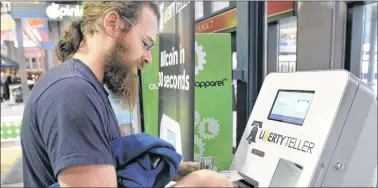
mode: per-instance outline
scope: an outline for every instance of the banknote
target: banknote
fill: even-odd
[[[215,157],[201,157],[200,160],[200,169],[207,169],[212,170],[214,169]]]

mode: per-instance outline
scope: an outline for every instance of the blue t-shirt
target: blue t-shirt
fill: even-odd
[[[78,165],[114,164],[110,146],[111,141],[115,140],[121,136],[121,131],[111,105],[109,101],[108,94],[104,87],[98,80],[89,67],[79,60],[72,59],[51,69],[42,76],[33,88],[31,92],[25,108],[22,122],[21,135],[21,140],[23,159],[23,175],[25,187],[46,187],[58,181],[57,176],[60,171],[66,168]]]

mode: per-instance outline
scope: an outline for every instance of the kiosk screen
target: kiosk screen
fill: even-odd
[[[304,121],[313,98],[314,92],[312,91],[297,91],[279,90],[276,97],[275,101],[268,117],[269,120],[273,120],[292,124],[299,125],[303,125]]]

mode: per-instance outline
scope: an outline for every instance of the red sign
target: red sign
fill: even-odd
[[[200,22],[195,25],[195,32],[198,33],[212,33],[223,30],[231,28],[236,27],[237,23],[237,16],[236,18],[237,13],[236,8],[230,10],[212,17],[206,20]]]
[[[236,27],[237,23],[237,12],[236,8],[235,8],[214,16],[210,18],[200,22],[195,25],[195,29],[196,33],[212,33]],[[292,1],[267,1],[267,13],[268,17],[275,16],[293,11],[294,11],[294,2]]]
[[[267,1],[267,13],[268,17],[275,16],[289,12],[294,10],[294,2],[292,1]]]

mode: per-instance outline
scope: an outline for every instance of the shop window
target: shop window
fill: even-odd
[[[204,14],[204,8],[203,1],[199,1],[195,2],[195,20],[197,20],[203,18]]]
[[[222,10],[230,6],[230,2],[228,1],[220,2],[212,1],[211,8],[212,6],[211,10],[212,8],[212,13]]]
[[[363,43],[363,48],[361,62],[361,69],[360,79],[364,82],[368,84],[375,92],[377,95],[377,3],[371,3],[364,6],[364,14]]]
[[[31,69],[36,70],[36,71],[39,70],[39,62],[37,58],[33,57],[32,59],[31,57]]]
[[[278,67],[278,71],[281,72],[292,72],[296,71],[296,55],[297,33],[297,17],[292,17],[286,18],[279,21],[279,48]]]
[[[27,70],[31,70],[32,69],[31,64],[30,62],[26,62],[25,67]]]

